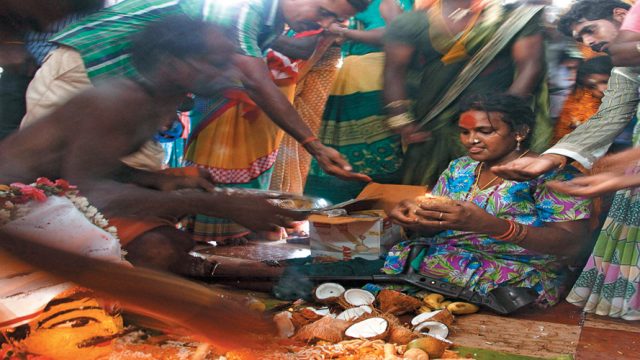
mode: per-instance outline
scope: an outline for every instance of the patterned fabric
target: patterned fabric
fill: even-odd
[[[594,162],[605,154],[616,137],[627,126],[634,116],[640,101],[638,90],[639,83],[638,76],[638,69],[632,68],[617,68],[612,71],[608,86],[598,112],[587,122],[563,138],[555,145],[545,152],[568,156],[587,168],[591,168]]]
[[[329,91],[338,71],[336,65],[340,56],[340,50],[336,47],[330,47],[323,56],[297,84],[293,103],[294,107],[304,121],[314,133],[318,132]],[[312,157],[297,141],[290,136],[285,134],[279,149],[278,154],[271,181],[270,189],[292,193],[302,193],[305,185]]]
[[[322,119],[319,136],[322,143],[339,151],[353,167],[353,171],[367,174],[377,183],[398,183],[400,166],[402,162],[402,151],[399,136],[388,130],[384,124],[385,116],[382,101],[384,54],[379,48],[350,42],[343,45],[343,62],[329,95]],[[355,198],[367,184],[359,182],[342,180],[325,173],[314,159],[311,166],[305,189],[306,194],[325,198],[335,203]],[[363,12],[357,14],[352,20],[351,27],[366,31],[385,27],[385,22],[380,13],[381,0],[376,0]],[[400,1],[401,7],[407,11],[411,10],[413,1]]]
[[[559,258],[530,251],[511,243],[495,240],[485,235],[460,231],[446,230],[429,239],[431,245],[419,265],[419,271],[427,275],[445,280],[459,286],[466,286],[484,294],[498,287],[508,285],[533,288],[538,292],[540,304],[552,305],[558,302],[565,269]],[[538,227],[546,223],[572,221],[590,218],[590,201],[554,192],[546,186],[547,181],[572,179],[577,171],[573,169],[546,174],[536,179],[525,182],[505,181],[488,189],[471,191],[475,178],[475,172],[479,163],[468,157],[463,157],[453,161],[440,177],[432,193],[462,201],[471,201],[496,217]],[[409,250],[403,242],[397,245],[390,251],[383,272],[394,274],[401,271],[408,255]]]
[[[42,65],[46,56],[58,47],[55,43],[50,42],[49,39],[59,31],[83,18],[90,13],[74,13],[60,20],[56,21],[47,27],[46,31],[41,32],[33,31],[26,32],[24,39],[25,43],[25,47],[30,54],[35,59],[38,66]]]
[[[100,11],[67,28],[55,36],[52,41],[74,48],[81,53],[89,76],[92,81],[119,75],[136,76],[136,72],[130,61],[130,36],[154,21],[171,15],[182,14],[214,23],[229,29],[231,38],[235,43],[238,51],[246,56],[262,57],[262,50],[268,46],[283,29],[284,21],[277,16],[278,0],[126,0],[118,4]]]
[[[593,251],[584,269],[567,298],[570,303],[583,307],[585,312],[630,320],[640,320],[640,193],[637,188],[617,191],[607,218],[597,240]],[[636,125],[634,137],[634,146],[639,146],[640,140],[637,136],[640,132],[640,126]],[[630,173],[638,173],[640,169],[636,166]]]
[[[440,103],[471,59],[491,41],[502,23],[511,17],[512,12],[510,7],[492,5],[485,7],[474,26],[467,33],[451,34],[442,17],[442,13],[433,8],[425,11],[415,11],[400,15],[389,27],[385,37],[387,43],[404,44],[416,49],[406,79],[409,99],[414,100],[413,112],[416,119],[423,119]],[[509,43],[502,47],[487,67],[471,81],[455,100],[424,126],[423,130],[431,132],[431,137],[423,142],[409,145],[404,157],[403,165],[401,170],[402,182],[406,184],[433,186],[450,161],[466,153],[458,140],[458,130],[455,120],[457,116],[460,100],[471,94],[485,92],[503,92],[509,89],[516,75],[516,67],[511,56],[513,45],[520,39],[537,35],[542,32],[541,11],[514,35]],[[546,149],[551,136],[552,128],[548,112],[548,98],[545,77],[541,76],[540,81],[534,88],[533,106],[536,113],[536,124],[533,135],[532,148],[535,151]],[[465,46],[455,51],[454,47]],[[460,42],[462,35],[466,40]],[[446,63],[442,61],[447,54]]]

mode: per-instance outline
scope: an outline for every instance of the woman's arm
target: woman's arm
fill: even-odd
[[[416,213],[420,227],[428,231],[439,230],[454,230],[478,233],[494,238],[504,234],[509,230],[509,222],[488,213],[484,210],[470,202],[457,201],[455,205],[423,204]],[[548,222],[539,227],[524,225],[528,233],[518,245],[526,249],[544,254],[566,257],[573,257],[578,256],[589,238],[588,219],[562,222]],[[506,241],[515,241],[511,239]]]

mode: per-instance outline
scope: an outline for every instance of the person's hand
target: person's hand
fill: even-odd
[[[453,230],[477,232],[485,232],[490,230],[484,228],[486,225],[491,224],[494,217],[473,203],[468,201],[454,201],[454,204],[426,203],[420,204],[419,208],[415,213],[417,220],[416,222],[425,228],[441,231],[448,230]]]
[[[306,214],[282,208],[272,204],[265,196],[245,195],[228,195],[226,200],[225,213],[225,217],[253,231],[275,231],[282,227],[289,228],[293,227],[295,221],[301,221],[307,218]]]
[[[347,31],[347,27],[344,24],[333,22],[326,29],[327,32],[340,36],[344,36],[345,31]]]
[[[370,182],[373,180],[368,176],[361,173],[356,173],[352,172],[352,168],[337,150],[323,145],[319,141],[315,141],[304,146],[315,158],[322,169],[328,174],[335,176],[344,180]]]
[[[551,154],[544,154],[537,157],[525,157],[514,160],[506,164],[491,167],[491,171],[498,176],[508,180],[523,181],[529,180],[537,177],[547,172],[557,169],[564,163],[561,155]]]
[[[404,126],[394,131],[400,134],[402,139],[403,144],[409,145],[410,144],[423,142],[431,137],[431,132],[421,131],[417,124],[412,123]]]
[[[389,215],[392,221],[398,224],[407,229],[415,230],[419,230],[420,224],[417,223],[418,219],[415,213],[420,209],[415,200],[411,200],[407,199],[402,201],[397,205],[392,210]]]
[[[161,191],[171,191],[183,189],[195,189],[204,190],[208,192],[212,192],[215,190],[215,186],[209,172],[203,169],[198,169],[198,176],[181,176],[167,175],[163,176],[159,182],[155,187]]]
[[[640,175],[626,175],[615,172],[607,172],[589,176],[581,177],[568,181],[550,181],[546,185],[553,190],[575,196],[596,197],[608,193],[627,188],[640,186]]]

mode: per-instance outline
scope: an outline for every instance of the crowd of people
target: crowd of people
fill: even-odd
[[[53,20],[17,4],[0,12],[0,18],[13,20],[2,32],[2,126],[11,129],[0,143],[0,233],[38,241],[85,255],[194,277],[261,272],[279,276],[288,270],[246,261],[209,261],[189,254],[197,240],[231,246],[305,219],[300,213],[275,206],[263,190],[312,195],[338,203],[355,197],[368,182],[425,186],[433,194],[453,200],[445,205],[404,200],[389,214],[412,239],[423,239],[430,247],[410,263],[419,272],[483,294],[502,287],[531,289],[542,308],[565,299],[591,313],[630,320],[640,320],[640,210],[636,114],[639,102],[640,8],[621,0],[578,0],[551,24],[543,6],[520,2],[465,0],[122,0],[113,5],[70,6]],[[0,329],[18,326],[36,318],[42,308],[69,285],[13,261],[9,252],[0,252],[0,262],[13,265],[0,269]],[[411,246],[403,241],[392,248],[379,271],[393,275],[405,269]],[[54,227],[56,217],[89,221],[88,227]],[[39,65],[32,79],[18,63]],[[612,202],[589,200],[616,191]],[[551,39],[562,44],[560,54],[552,55]],[[39,61],[30,63],[29,49],[38,49]]]

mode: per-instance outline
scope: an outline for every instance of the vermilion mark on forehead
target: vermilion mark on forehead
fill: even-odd
[[[473,114],[466,112],[462,114],[461,115],[459,121],[459,126],[463,128],[471,130],[477,127],[478,121],[477,123],[477,119]]]

